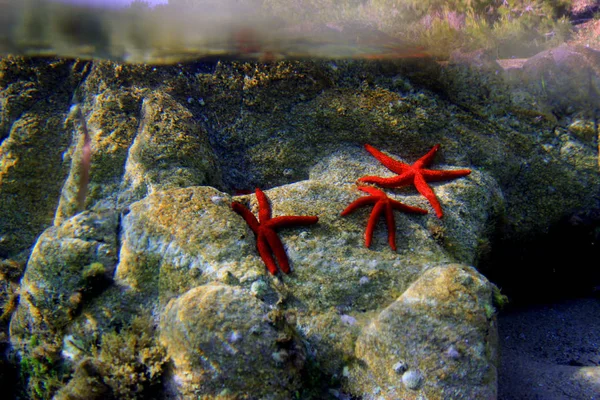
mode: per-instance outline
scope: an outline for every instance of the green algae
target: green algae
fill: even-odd
[[[73,377],[56,395],[56,399],[70,400],[81,399],[99,399],[106,398],[133,399],[142,398],[151,393],[159,385],[166,361],[164,349],[155,340],[154,327],[148,314],[133,318],[129,324],[118,332],[114,331],[106,332],[100,336],[99,344],[91,346],[88,350],[88,355],[78,362],[73,373]]]
[[[42,343],[40,339],[35,334],[30,337],[27,351],[20,356],[19,365],[19,371],[21,384],[25,397],[33,399],[50,399],[59,388],[62,387],[69,376],[69,372],[60,358],[59,347],[54,344],[48,342]]]
[[[493,305],[499,309],[500,310],[501,310],[505,307],[506,307],[509,302],[509,297],[501,293],[501,289],[495,285],[494,285],[492,289],[493,289]]]
[[[95,182],[86,205],[93,210],[70,218],[68,211],[55,221],[57,227],[40,236],[26,272],[19,311],[13,315],[14,330],[11,339],[25,349],[31,345],[21,341],[28,334],[35,335],[44,346],[56,346],[57,338],[73,333],[77,342],[88,335],[94,340],[81,346],[90,352],[102,332],[89,333],[84,326],[98,326],[100,331],[116,333],[130,319],[132,304],[158,310],[196,287],[218,282],[248,293],[257,281],[266,283],[258,296],[267,305],[296,311],[296,322],[283,329],[282,339],[294,338],[319,351],[303,365],[301,395],[318,395],[336,384],[348,388],[348,377],[354,378],[355,393],[370,393],[370,384],[353,375],[364,361],[355,356],[356,337],[427,271],[456,260],[478,266],[502,232],[503,239],[536,236],[571,210],[596,204],[593,188],[598,187],[594,131],[590,123],[573,125],[571,118],[588,121],[588,117],[558,113],[554,119],[544,117],[545,107],[513,102],[514,98],[500,95],[507,85],[458,64],[438,71],[437,80],[457,74],[437,93],[407,77],[401,64],[377,65],[357,71],[347,62],[324,63],[283,63],[279,66],[219,63],[211,74],[183,66],[181,71],[99,63],[89,79],[83,107],[88,107],[90,123],[99,127]],[[411,162],[438,141],[443,144],[434,166],[474,169],[471,177],[433,187],[447,213],[443,220],[418,216],[398,216],[399,253],[389,251],[383,226],[378,226],[372,250],[364,249],[364,226],[369,212],[341,219],[338,212],[359,195],[353,183],[360,175],[389,173],[361,149],[364,142],[371,143],[403,161]],[[306,178],[310,180],[270,189],[274,215],[319,215],[320,223],[312,229],[286,229],[280,233],[295,272],[281,278],[269,277],[256,251],[254,237],[241,219],[230,210],[231,196],[216,189],[198,185],[215,184],[229,190],[259,186],[266,188]],[[155,123],[145,133],[149,142],[137,154],[139,167],[129,177],[141,177],[142,183],[121,189],[121,177],[129,160],[125,155],[134,141],[134,125],[141,121],[144,100]],[[494,293],[476,293],[482,300],[464,315],[481,330],[493,335],[495,310],[503,301]],[[71,370],[80,388],[86,382],[105,394],[123,385],[122,375],[108,378],[116,388],[107,387],[96,360],[91,358]],[[485,337],[471,349],[458,348],[490,363],[482,384],[491,385],[495,352],[492,338]],[[198,181],[161,170],[181,171],[193,165],[220,166],[222,181],[198,167]],[[49,372],[60,364],[43,359],[32,361],[25,350],[26,369],[34,374],[43,370],[55,381],[64,379]],[[391,191],[398,199],[424,207],[429,206],[413,189]],[[66,282],[61,294],[40,292],[44,282],[50,287]],[[128,346],[131,340],[107,334],[106,341]],[[286,357],[280,346],[271,352],[280,364]],[[492,95],[477,104],[474,100],[490,86]],[[107,204],[116,209],[111,216],[96,212]],[[184,161],[196,152],[210,155],[190,163]],[[106,105],[106,117],[101,103],[92,107],[90,99],[97,95]],[[103,278],[117,266],[115,285]],[[302,89],[295,93],[295,70],[301,75]],[[130,92],[119,97],[118,85],[131,84]],[[252,195],[239,198],[257,209]],[[393,368],[375,375],[382,383]],[[123,358],[123,370],[139,368]],[[30,327],[23,324],[29,316],[37,325]],[[60,245],[48,243],[55,237],[65,240]],[[138,393],[136,388],[123,388],[123,393]],[[203,129],[188,129],[198,120]],[[136,380],[151,379],[141,371]],[[95,216],[83,225],[78,218]],[[276,96],[286,97],[280,108]],[[551,91],[552,82],[547,80],[545,91]],[[100,236],[95,226],[105,224]],[[146,77],[151,88],[142,87]],[[428,369],[433,360],[422,361]],[[164,160],[153,155],[168,154]],[[230,397],[232,388],[222,393]]]

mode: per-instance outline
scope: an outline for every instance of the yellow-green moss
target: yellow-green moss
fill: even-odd
[[[106,274],[106,269],[102,263],[97,262],[89,265],[85,267],[82,273],[82,278],[87,281],[95,279],[102,275]]]
[[[494,306],[495,306],[501,310],[509,303],[509,300],[507,296],[501,293],[501,289],[495,285],[493,285],[493,302]]]
[[[56,398],[62,400],[115,398],[122,399],[135,399],[143,397],[143,393],[159,383],[166,360],[165,351],[154,339],[154,328],[149,315],[135,317],[129,326],[119,332],[113,331],[106,333],[102,336],[99,347],[92,346],[89,357],[84,358],[76,367],[73,377],[69,383],[57,393]]]
[[[64,366],[60,361],[60,346],[49,341],[41,343],[39,339],[36,335],[32,335],[30,339],[28,348],[22,352],[19,364],[21,386],[23,391],[22,395],[26,398],[35,400],[40,399],[50,399],[59,388],[63,386],[64,382],[68,377],[68,372]]]

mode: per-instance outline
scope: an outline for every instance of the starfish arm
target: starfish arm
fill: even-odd
[[[271,207],[268,200],[267,196],[259,188],[255,188],[255,194],[258,202],[259,208],[259,219],[261,223],[271,220]]]
[[[378,218],[380,214],[383,210],[385,205],[383,201],[378,201],[373,208],[367,224],[367,227],[365,231],[365,244],[368,249],[371,244],[373,234]]]
[[[410,170],[406,172],[401,174],[393,177],[388,177],[388,178],[376,176],[365,176],[358,179],[358,182],[375,184],[381,187],[390,188],[402,186],[410,184],[412,180],[414,175]]]
[[[439,181],[450,180],[466,176],[470,174],[471,170],[467,169],[455,170],[436,170],[424,169],[420,171],[426,181]]]
[[[309,225],[314,224],[318,222],[318,216],[281,216],[272,219],[267,222],[265,226],[272,229],[277,228],[283,227],[287,227],[299,225]]]
[[[376,197],[372,196],[365,196],[359,198],[351,203],[344,209],[340,215],[343,216],[347,215],[352,212],[354,211],[358,208],[365,205],[376,203],[378,200]]]
[[[415,174],[415,186],[418,191],[428,200],[435,211],[438,218],[442,218],[443,212],[440,204],[435,194],[431,188],[427,183],[424,178],[421,174]]]
[[[284,273],[289,274],[290,272],[289,262],[284,248],[283,244],[275,231],[271,229],[264,229],[263,231],[266,239],[280,268]]]
[[[386,223],[388,231],[388,241],[390,246],[393,251],[396,251],[395,234],[396,229],[395,226],[395,220],[393,212],[393,208],[391,202],[388,201],[385,206],[386,219]]]
[[[358,190],[360,190],[373,196],[383,197],[387,197],[387,195],[381,190],[371,186],[357,186]]]
[[[389,199],[391,207],[396,210],[397,210],[409,213],[426,214],[428,213],[428,211],[421,208],[416,207],[407,205],[395,200],[391,199]]]
[[[391,171],[397,174],[400,174],[410,167],[409,165],[393,159],[370,145],[366,144],[364,146],[366,150],[370,153],[382,164]]]
[[[440,148],[440,144],[436,144],[429,152],[417,160],[412,166],[414,168],[420,169],[425,166],[429,165],[432,161],[435,155],[439,149]]]
[[[276,275],[277,271],[277,267],[273,258],[271,254],[267,237],[265,235],[265,230],[262,228],[257,236],[257,249],[260,256],[269,271],[272,275]]]
[[[242,204],[234,201],[231,205],[232,209],[241,216],[246,222],[254,233],[257,234],[260,225],[256,217],[252,214],[250,210]]]

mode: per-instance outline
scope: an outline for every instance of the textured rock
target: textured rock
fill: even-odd
[[[122,208],[156,190],[194,185],[208,185],[232,192],[272,187],[306,179],[312,166],[349,142],[359,144],[367,142],[412,161],[438,141],[443,145],[436,162],[454,165],[471,165],[485,170],[499,183],[508,205],[504,233],[517,239],[542,232],[575,209],[589,209],[598,205],[597,134],[593,119],[587,111],[594,103],[590,93],[573,103],[577,119],[556,120],[535,88],[519,83],[507,86],[483,58],[474,56],[468,67],[460,68],[465,57],[456,56],[454,64],[434,80],[443,80],[449,98],[461,108],[425,90],[407,62],[397,65],[338,62],[318,63],[285,62],[264,66],[248,64],[200,64],[186,67],[185,71],[173,67],[123,66],[107,62],[90,63],[76,97],[90,135],[92,154],[86,210],[96,206]],[[63,94],[60,103],[31,102],[23,92],[28,72],[22,62],[2,63],[7,90],[3,134],[15,133],[4,141],[3,185],[0,189],[4,213],[2,233],[6,244],[3,257],[12,257],[29,246],[47,226],[53,213],[57,224],[77,212],[75,198],[81,184],[82,121],[69,114],[69,100],[74,93]],[[26,111],[29,103],[36,105],[35,115],[53,115],[52,129],[61,131],[46,137],[52,144],[39,139]],[[569,51],[565,54],[579,54],[589,62],[580,75],[556,77],[557,82],[574,82],[587,73],[594,80],[591,51]],[[19,135],[26,135],[39,156],[14,157],[25,148]],[[554,86],[553,80],[545,79],[546,88],[560,99],[565,85]],[[67,77],[69,83],[82,78],[77,63]],[[14,192],[24,192],[32,201],[14,203]],[[25,241],[21,226],[33,224]],[[56,210],[56,192],[62,189],[59,206]],[[20,187],[12,187],[12,175]],[[51,179],[41,179],[49,170]],[[548,195],[548,189],[559,195]]]
[[[503,206],[502,199],[492,179],[476,172],[466,179],[447,183],[436,187],[447,214],[443,227],[433,214],[426,217],[396,213],[399,233],[398,253],[390,251],[387,244],[387,229],[376,229],[372,250],[364,248],[364,232],[368,210],[343,218],[338,213],[361,193],[350,182],[328,185],[330,177],[338,175],[337,168],[347,168],[333,162],[331,168],[322,171],[315,179],[266,191],[272,203],[273,215],[317,215],[321,218],[316,226],[281,229],[280,234],[294,271],[294,279],[286,280],[285,285],[275,289],[283,296],[311,310],[325,311],[330,307],[347,306],[360,309],[376,308],[388,295],[396,295],[410,285],[427,263],[464,259],[469,263],[477,259],[480,242],[488,239],[487,221],[497,217]],[[115,273],[116,282],[139,292],[153,302],[157,294],[163,302],[198,285],[213,281],[238,284],[248,288],[257,283],[265,268],[256,251],[254,236],[241,217],[230,209],[231,197],[208,187],[200,187],[159,192],[131,205],[122,222],[120,260]],[[412,193],[401,201],[424,207],[429,205]],[[255,196],[244,196],[235,200],[243,202],[249,197],[256,208]],[[275,295],[273,288],[263,290],[267,297]],[[368,277],[369,284],[358,284],[362,277]],[[378,262],[373,262],[373,250],[378,251]]]
[[[497,338],[490,286],[486,279],[471,268],[455,264],[437,266],[428,270],[395,301],[381,312],[362,332],[356,343],[356,356],[366,364],[366,369],[359,362],[350,373],[350,386],[357,385],[362,393],[378,393],[384,399],[402,399],[435,398],[441,395],[454,399],[495,398],[496,394]],[[400,371],[397,367],[398,362],[404,366]]]
[[[204,399],[231,398],[251,396],[257,398],[290,399],[301,384],[300,374],[305,358],[301,346],[285,334],[284,330],[279,331],[268,318],[268,307],[244,290],[220,284],[208,284],[192,289],[167,305],[160,320],[161,340],[174,365],[173,376],[168,384],[183,397],[200,396]]]
[[[428,90],[421,76],[411,75],[408,64],[286,62],[261,65],[242,63],[191,64],[178,67],[122,66],[107,62],[72,64],[40,62],[42,76],[54,67],[64,75],[59,100],[47,103],[33,90],[29,100],[26,89],[36,69],[26,69],[26,62],[2,61],[3,97],[0,179],[0,256],[4,266],[29,258],[17,310],[12,316],[10,339],[29,367],[31,391],[47,386],[49,395],[76,370],[73,390],[103,368],[97,348],[130,325],[134,314],[147,313],[151,325],[145,333],[162,337],[174,369],[164,375],[171,391],[209,397],[252,391],[260,395],[272,378],[279,388],[276,396],[321,399],[330,394],[368,398],[421,395],[433,398],[447,392],[458,398],[494,396],[496,354],[491,286],[469,266],[509,271],[526,240],[539,239],[560,220],[584,214],[587,229],[594,233],[600,189],[597,167],[597,126],[580,101],[574,114],[546,115],[524,86],[521,93],[490,89],[488,100],[467,106],[498,81],[485,78],[485,59],[468,67],[480,69],[481,75],[471,75],[456,64],[444,73],[461,72],[446,90],[472,85],[473,92],[444,97]],[[469,177],[432,185],[444,209],[444,218],[396,213],[397,252],[389,250],[384,222],[376,226],[371,250],[364,247],[364,232],[370,209],[365,208],[343,218],[338,214],[361,194],[354,183],[361,175],[392,175],[361,147],[367,142],[400,160],[412,163],[438,142],[442,146],[431,167],[440,169],[471,168]],[[293,273],[272,278],[258,255],[252,230],[230,207],[233,198],[258,213],[255,195],[233,196],[260,186],[271,200],[274,215],[319,215],[317,225],[279,230]],[[236,358],[209,340],[220,335],[231,348],[239,340],[228,323],[247,330],[251,320],[267,333],[265,337],[241,336],[247,358]],[[82,185],[84,125],[89,133],[92,152],[84,212],[79,212],[76,199]],[[385,191],[394,199],[430,210],[429,204],[412,188]],[[142,379],[163,364],[161,349],[148,340],[156,356],[135,375]],[[270,372],[246,378],[230,371],[245,369],[253,356]],[[208,370],[194,346],[226,367],[227,376]],[[484,264],[498,244],[510,263]],[[536,263],[535,289],[551,268],[550,264]],[[137,349],[131,335],[112,341]],[[137,363],[125,359],[122,371]],[[549,255],[561,246],[545,246]],[[152,320],[162,322],[155,335]],[[508,281],[525,278],[518,271]],[[82,81],[77,90],[67,83]],[[220,312],[211,316],[209,304]]]
[[[527,89],[541,102],[546,104],[555,114],[571,114],[581,109],[590,111],[589,117],[598,112],[598,104],[600,100],[600,51],[585,46],[570,46],[565,44],[553,49],[542,52],[527,60],[523,67],[523,75],[528,85]]]
[[[457,50],[451,53],[447,66],[443,68],[440,83],[453,102],[469,109],[478,114],[496,113],[503,113],[510,109],[510,98],[511,92],[501,66],[491,54],[482,50],[466,53]]]
[[[469,264],[476,264],[481,254],[481,246],[491,233],[489,227],[504,215],[505,199],[497,183],[489,174],[475,170],[467,177],[432,185],[444,209],[453,210],[449,215],[445,215],[443,219],[430,218],[434,212],[427,200],[418,193],[415,188],[404,188],[386,191],[396,196],[396,200],[429,210],[430,215],[425,219],[426,223],[420,227],[428,230],[421,238],[428,235],[435,240],[450,254],[456,259]],[[392,176],[392,174],[373,157],[362,149],[347,147],[320,161],[311,169],[310,178],[314,181],[330,182],[346,191],[350,189],[356,196],[338,200],[340,213],[355,197],[365,194],[356,190],[352,184],[359,177],[367,175]],[[407,163],[413,163],[417,157],[410,159],[398,156],[390,149],[388,153],[394,158]],[[395,213],[401,218],[422,222],[423,218],[408,216],[402,213]],[[402,242],[419,233],[414,233],[396,240],[401,248],[407,248]],[[438,169],[452,169],[451,166],[435,163],[431,168]],[[375,235],[386,237],[384,228]],[[356,217],[347,217],[343,219],[356,221]],[[362,214],[370,214],[367,208]],[[358,226],[365,228],[361,221]]]
[[[127,82],[127,87],[117,86],[109,81],[100,83],[107,72],[106,67],[112,68],[118,80],[118,68],[100,63],[91,70],[82,91],[84,102],[78,106],[81,111],[70,116],[70,125],[73,130],[73,141],[68,153],[72,165],[68,179],[63,188],[57,215],[57,223],[77,212],[77,194],[81,187],[81,150],[84,140],[83,129],[89,132],[92,153],[85,207],[91,207],[97,204],[107,207],[125,206],[155,191],[172,187],[185,187],[210,183],[216,186],[221,180],[214,153],[210,147],[206,130],[195,121],[192,113],[163,90],[152,90],[137,82]]]
[[[89,212],[84,212],[72,218],[59,227],[49,229],[41,235],[29,259],[25,273],[21,281],[20,301],[19,306],[11,321],[11,339],[19,348],[28,344],[32,335],[46,337],[52,342],[56,340],[55,335],[61,335],[65,326],[69,325],[80,311],[84,300],[88,301],[104,287],[115,266],[117,258],[117,245],[116,236],[117,216],[111,212],[100,214]]]
[[[245,392],[262,393],[258,383],[235,375],[232,370],[248,364],[249,360],[239,357],[227,358],[229,349],[213,347],[209,338],[228,337],[235,331],[248,338],[247,349],[260,349],[260,363],[274,362],[260,378],[280,379],[281,364],[292,363],[294,368],[281,378],[279,398],[285,398],[296,389],[315,390],[299,378],[306,356],[310,359],[309,375],[340,382],[355,357],[355,342],[361,331],[390,299],[399,296],[432,266],[454,260],[453,252],[469,259],[477,259],[477,249],[466,240],[456,249],[460,236],[473,237],[476,242],[486,239],[485,221],[503,208],[493,180],[476,171],[468,178],[435,186],[448,218],[448,229],[440,233],[434,215],[422,216],[397,213],[399,236],[397,253],[389,250],[383,225],[376,230],[372,250],[363,247],[367,211],[345,218],[338,217],[340,210],[360,194],[350,182],[328,183],[349,166],[335,161],[354,155],[363,162],[364,172],[381,168],[353,151],[340,154],[315,170],[315,179],[266,191],[273,205],[273,215],[318,215],[322,218],[317,226],[282,229],[280,233],[294,272],[280,279],[269,279],[264,266],[256,251],[254,237],[244,221],[230,209],[231,197],[207,186],[160,191],[132,204],[121,220],[119,261],[115,271],[115,285],[80,304],[72,304],[71,295],[82,287],[81,279],[95,271],[94,241],[74,241],[71,236],[90,238],[106,243],[116,239],[115,219],[91,219],[86,212],[68,220],[59,227],[48,230],[38,244],[23,282],[22,295],[26,299],[13,318],[13,338],[21,347],[28,328],[38,333],[51,333],[53,343],[69,333],[68,341],[85,342],[86,335],[98,335],[90,321],[99,321],[108,329],[114,321],[126,320],[131,307],[121,308],[124,303],[133,303],[145,309],[158,309],[161,314],[161,341],[175,365],[174,377],[170,384],[175,391],[215,396],[227,388],[227,393]],[[227,365],[222,375],[211,375],[195,353],[189,349],[204,348],[203,354]],[[256,322],[271,333],[257,337],[245,334]],[[413,194],[394,196],[405,202],[428,207]],[[58,249],[67,250],[56,262],[36,262],[42,258],[51,261]],[[342,388],[359,395],[368,388],[349,386]],[[68,270],[64,264],[81,252],[88,258],[76,258]],[[254,209],[257,203],[253,195],[235,201],[250,201]],[[466,213],[462,209],[470,204],[476,212]],[[45,236],[65,239],[46,243]],[[49,320],[57,322],[50,327],[39,327]],[[60,276],[63,282],[57,291],[55,280]],[[81,243],[82,250],[65,245]],[[267,314],[273,315],[270,323],[263,320]],[[200,335],[193,340],[191,331]],[[39,291],[40,286],[53,288]],[[78,314],[82,305],[86,312]],[[73,356],[76,361],[84,353]]]
[[[237,216],[230,208],[231,197],[210,187],[197,187],[159,192],[131,205],[128,212],[122,219],[122,243],[119,263],[115,272],[116,282],[142,294],[151,303],[157,300],[157,296],[164,303],[174,296],[181,294],[198,285],[217,280],[226,280],[233,274],[240,280],[247,274],[254,280],[262,273],[262,268],[253,273],[241,268],[244,261],[240,255],[253,250],[252,233],[248,234]]]
[[[9,57],[0,59],[0,258],[27,258],[30,248],[39,234],[51,224],[57,205],[58,196],[68,171],[68,165],[63,162],[63,152],[69,147],[69,137],[65,123],[72,93],[82,77],[86,64],[62,60],[30,60]],[[28,254],[23,257],[18,254],[24,251]]]

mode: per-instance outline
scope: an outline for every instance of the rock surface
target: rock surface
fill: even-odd
[[[496,398],[495,382],[497,373],[497,337],[490,285],[485,278],[473,270],[459,265],[444,265],[429,269],[393,303],[382,311],[363,331],[357,340],[356,355],[366,364],[366,368],[351,372],[350,385],[357,384],[361,393],[371,393],[387,399],[416,399],[424,397],[437,397],[441,393],[451,398]]]
[[[597,398],[600,390],[600,353],[597,346],[600,341],[600,333],[597,328],[600,311],[600,301],[596,298],[572,299],[550,305],[537,305],[516,310],[499,317],[499,335],[502,348],[501,355],[502,368],[499,372],[499,400],[534,399],[538,398],[551,399],[573,398],[590,399]]]
[[[268,318],[269,307],[251,295],[249,291],[221,284],[208,284],[196,287],[167,304],[160,322],[161,339],[174,366],[172,383],[183,397],[197,396],[215,399],[219,396],[242,397],[249,394],[257,398],[288,399],[293,392],[301,388],[301,373],[305,357],[302,345],[290,337],[286,337],[284,330],[278,331]]]
[[[449,227],[436,241],[427,227],[438,220],[434,217],[397,214],[402,239],[397,253],[389,250],[384,229],[377,230],[372,251],[363,247],[365,212],[349,218],[339,218],[340,204],[349,203],[358,193],[348,182],[326,184],[331,177],[323,170],[319,178],[266,191],[273,205],[274,215],[294,214],[323,216],[317,226],[282,230],[281,235],[294,272],[280,279],[269,279],[255,249],[254,238],[243,220],[230,209],[230,196],[205,186],[161,191],[131,205],[121,221],[120,250],[113,285],[104,292],[94,291],[83,315],[78,312],[79,304],[72,304],[72,293],[85,292],[79,268],[62,268],[77,252],[56,253],[55,248],[78,242],[68,237],[46,244],[41,240],[32,256],[23,281],[22,294],[24,298],[11,323],[13,343],[25,349],[29,331],[54,342],[83,342],[92,321],[102,321],[105,330],[114,323],[106,318],[123,319],[134,310],[114,310],[115,315],[107,315],[107,305],[131,301],[143,310],[158,310],[160,341],[173,367],[164,380],[170,392],[184,396],[200,394],[209,398],[238,393],[269,394],[276,398],[288,398],[298,391],[314,397],[317,388],[306,385],[303,375],[331,376],[348,393],[368,393],[373,389],[361,378],[367,327],[395,308],[389,301],[420,290],[431,287],[430,271],[439,271],[444,282],[434,283],[442,289],[450,280],[462,279],[458,288],[465,292],[455,297],[435,300],[431,310],[418,310],[419,315],[432,314],[426,318],[409,320],[416,333],[423,330],[446,338],[447,345],[467,339],[477,348],[485,348],[490,353],[480,354],[479,367],[495,371],[496,345],[487,336],[495,330],[492,286],[477,274],[475,284],[464,266],[448,267],[454,247],[466,231],[477,240],[486,240],[481,218],[501,208],[501,197],[488,195],[494,192],[493,180],[486,181],[476,172],[467,179],[478,185],[454,183],[439,193],[448,215]],[[450,310],[479,315],[476,326],[469,319],[449,321],[444,315]],[[367,372],[375,385],[388,385],[391,377],[374,367]],[[428,372],[426,355],[440,350],[426,348],[410,362]],[[114,214],[108,214],[101,226],[109,227],[103,242],[114,240]],[[470,200],[483,208],[479,217],[459,211]],[[87,212],[68,219],[58,231],[71,232]],[[240,368],[249,365],[263,373],[253,374],[254,379],[240,379]],[[476,249],[464,242],[458,254],[474,260]],[[429,380],[423,393],[445,390],[441,381]],[[478,382],[489,394],[495,390],[493,372],[489,380]],[[46,259],[44,275],[40,277],[37,259]],[[410,348],[412,336],[393,340]],[[370,357],[386,358],[387,350],[372,351]],[[463,376],[469,374],[467,363],[457,365]],[[32,282],[61,290],[40,290]],[[53,228],[44,235],[62,238]],[[99,261],[89,256],[78,265]],[[82,242],[85,251],[98,242]],[[464,393],[480,393],[470,387],[463,387]],[[464,296],[475,298],[476,302],[465,302]],[[455,331],[456,336],[447,336],[448,329]],[[43,305],[59,303],[58,309]],[[273,384],[264,389],[265,378]],[[457,343],[458,351],[468,352]],[[75,229],[75,234],[89,229]]]
[[[241,395],[278,398],[434,398],[448,392],[458,398],[495,397],[498,355],[495,312],[503,297],[474,267],[526,282],[515,270],[523,244],[540,238],[564,219],[595,233],[600,196],[597,117],[589,112],[590,101],[574,102],[574,108],[555,106],[548,100],[560,94],[560,80],[546,80],[548,97],[532,103],[538,93],[497,77],[497,65],[475,54],[459,56],[446,69],[426,60],[396,63],[312,62],[187,64],[180,67],[125,66],[106,62],[85,63],[7,58],[0,61],[2,88],[0,174],[0,252],[5,280],[15,281],[7,266],[27,264],[21,283],[19,304],[4,295],[11,344],[19,353],[33,396],[82,396],[82,382],[93,380],[95,389],[114,396],[141,396],[162,383],[161,396],[202,396],[207,399]],[[412,163],[438,142],[442,147],[431,168],[473,170],[467,178],[432,184],[446,215],[440,220],[413,187],[385,191],[391,198],[431,211],[425,216],[395,212],[398,251],[390,250],[384,223],[377,223],[370,250],[363,246],[369,207],[342,218],[339,212],[361,195],[354,182],[363,175],[392,175],[361,147],[367,142],[403,162]],[[265,190],[275,215],[317,215],[318,225],[279,229],[293,273],[276,277],[269,275],[256,249],[254,235],[242,218],[230,209],[234,198],[258,214],[255,195],[238,195],[258,186]],[[554,271],[552,263],[536,263],[536,288]],[[51,71],[60,73],[56,93],[44,79]],[[89,171],[84,158],[87,130],[91,152]],[[492,263],[495,248],[502,251],[501,262]],[[81,212],[78,193],[86,193]],[[565,230],[557,238],[566,240],[571,231]],[[278,388],[267,394],[265,382]],[[128,349],[120,357],[114,346]],[[544,247],[551,255],[559,246]],[[126,383],[127,370],[136,378]],[[113,362],[116,376],[105,366]],[[246,379],[250,366],[257,372]]]
[[[86,212],[79,214],[58,227],[49,228],[40,236],[28,262],[26,270],[21,281],[21,297],[18,309],[13,316],[11,324],[11,340],[20,347],[26,346],[30,339],[32,332],[43,332],[50,336],[66,327],[80,311],[84,298],[99,290],[106,279],[110,279],[117,258],[116,235],[117,216],[111,211],[100,214]]]

